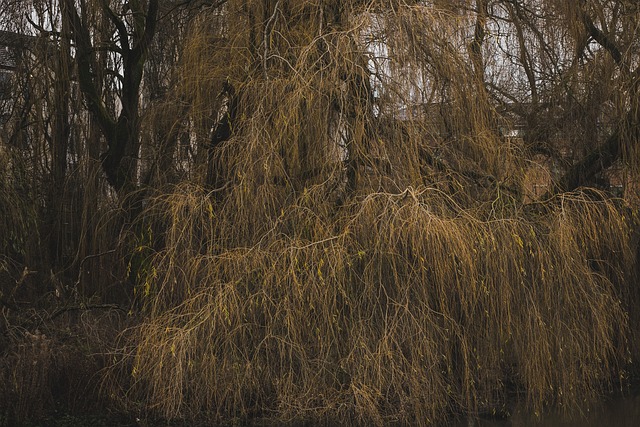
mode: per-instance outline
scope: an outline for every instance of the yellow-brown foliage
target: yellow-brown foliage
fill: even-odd
[[[533,409],[554,403],[570,409],[612,384],[612,377],[627,362],[627,318],[616,287],[625,283],[616,274],[631,264],[626,225],[611,203],[577,194],[561,195],[540,217],[478,219],[480,213],[452,207],[452,201],[435,188],[408,189],[402,193],[372,193],[328,216],[304,194],[295,200],[251,246],[225,247],[224,223],[215,216],[207,192],[188,185],[161,201],[170,215],[166,249],[154,258],[155,278],[151,283],[151,317],[132,333],[133,348],[129,366],[134,381],[131,392],[159,414],[169,418],[207,414],[218,419],[269,415],[284,419],[312,417],[380,423],[394,419],[419,424],[440,419],[447,412],[499,411],[508,392],[521,388]]]

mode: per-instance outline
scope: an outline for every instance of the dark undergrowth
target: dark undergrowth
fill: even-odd
[[[109,422],[98,423],[114,410],[102,388],[103,369],[109,365],[115,356],[113,343],[117,334],[133,322],[114,305],[102,305],[98,307],[82,306],[67,307],[50,311],[43,309],[26,309],[17,314],[5,308],[0,326],[0,384],[0,426],[23,425],[27,426],[44,425],[48,426],[83,425],[72,420],[93,420],[90,425],[111,425],[118,420],[117,414],[108,417]]]

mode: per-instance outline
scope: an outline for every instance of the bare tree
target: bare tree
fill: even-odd
[[[150,0],[147,5],[141,1],[132,1],[121,4],[122,10],[116,13],[109,1],[102,1],[97,4],[103,18],[111,21],[113,38],[102,40],[94,40],[91,36],[91,23],[88,18],[88,5],[84,5],[79,12],[73,0],[64,0],[60,3],[64,13],[69,18],[71,33],[75,44],[79,83],[89,109],[96,119],[107,142],[107,149],[102,156],[102,165],[109,182],[122,196],[130,195],[137,187],[137,160],[139,153],[139,128],[140,90],[147,53],[156,31],[158,0]],[[109,111],[93,73],[97,66],[95,56],[96,50],[104,48],[114,54],[114,68],[108,70],[117,80],[119,106],[115,110]]]

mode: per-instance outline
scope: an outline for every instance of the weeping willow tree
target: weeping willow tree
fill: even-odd
[[[76,1],[30,2],[35,11],[21,17],[48,44],[26,56],[33,63],[11,79],[24,84],[19,96],[2,100],[3,117],[0,139],[0,221],[2,310],[15,310],[20,271],[49,270],[48,259],[74,292],[75,303],[99,295],[107,301],[116,292],[133,294],[141,323],[123,334],[118,358],[106,373],[105,392],[126,408],[159,418],[222,421],[233,419],[318,420],[367,424],[432,424],[452,414],[506,413],[516,396],[536,412],[552,406],[569,410],[624,383],[640,351],[633,338],[639,329],[637,280],[638,222],[638,8],[634,1],[490,0],[465,1],[325,0]],[[19,17],[24,3],[9,1],[4,9]],[[58,62],[37,61],[54,51]],[[29,400],[20,394],[26,414]]]
[[[617,384],[634,357],[629,310],[638,303],[634,289],[633,187],[628,187],[623,199],[611,199],[603,180],[637,183],[637,70],[633,70],[635,37],[626,32],[639,13],[631,2],[470,2],[294,1],[221,1],[204,9],[191,28],[168,106],[157,118],[172,123],[170,137],[186,131],[193,156],[183,159],[177,143],[165,156],[177,163],[192,162],[191,177],[149,199],[142,220],[155,247],[145,258],[137,291],[144,305],[145,321],[126,335],[126,355],[112,370],[125,399],[162,417],[219,420],[233,418],[318,419],[381,424],[391,421],[423,425],[440,421],[445,414],[501,412],[512,393],[518,393],[535,411],[553,405],[569,410]]]

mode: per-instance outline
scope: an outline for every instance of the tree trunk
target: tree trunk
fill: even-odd
[[[64,199],[70,129],[69,116],[70,92],[70,56],[69,25],[66,14],[62,14],[62,35],[59,48],[59,54],[55,66],[55,81],[53,87],[54,96],[51,150],[51,178],[47,204],[48,213],[46,222],[47,230],[49,255],[52,268],[57,272],[64,264],[65,241],[64,230]]]

